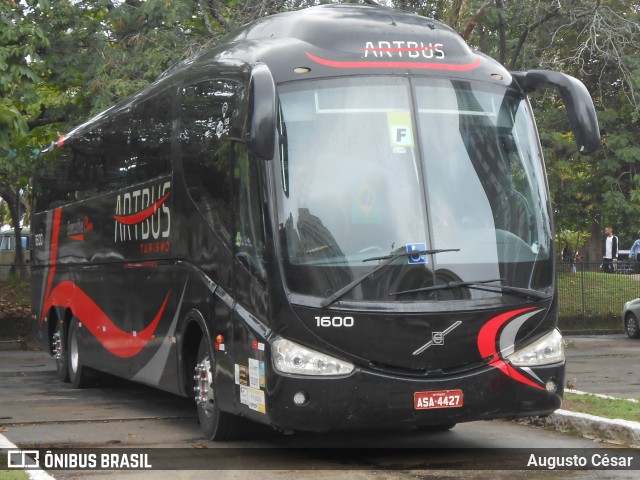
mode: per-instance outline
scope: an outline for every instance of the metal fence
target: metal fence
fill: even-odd
[[[565,332],[604,330],[622,331],[621,315],[624,303],[632,299],[640,297],[640,263],[624,261],[614,264],[614,273],[608,273],[604,272],[600,263],[573,262],[569,263],[558,263],[559,326]],[[5,281],[9,279],[15,269],[13,265],[1,264],[0,269],[0,281]],[[28,263],[24,270],[27,277],[31,274]]]
[[[621,315],[624,304],[628,301],[640,296],[640,263],[629,261],[621,261],[612,265],[614,271],[606,272],[601,263],[572,262],[558,263],[559,325],[563,331],[608,330],[622,331]]]
[[[0,264],[0,281],[6,281],[10,279],[15,273],[17,267],[13,264]],[[30,268],[29,264],[22,264],[24,274],[28,279],[30,275]]]

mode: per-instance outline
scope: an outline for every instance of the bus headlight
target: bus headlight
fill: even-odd
[[[330,356],[310,349],[285,339],[281,338],[277,338],[272,345],[272,358],[275,368],[282,373],[318,376],[325,376],[348,375],[354,370],[354,365]]]
[[[514,366],[525,367],[545,365],[559,363],[565,360],[563,338],[558,330],[554,329],[553,331],[521,349],[506,357]]]

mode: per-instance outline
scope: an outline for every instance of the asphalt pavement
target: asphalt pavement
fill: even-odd
[[[633,340],[621,333],[613,335],[565,336],[567,361],[565,391],[595,394],[640,401],[640,340]],[[640,418],[635,422],[605,419],[586,414],[578,414],[561,409],[549,417],[530,421],[535,424],[549,426],[561,431],[577,431],[587,438],[594,438],[622,445],[640,448]],[[51,368],[51,359],[42,352],[24,352],[28,355],[42,357],[41,368]],[[20,344],[0,344],[0,350],[20,350]],[[0,373],[4,370],[0,361]]]
[[[569,336],[565,337],[566,346],[565,350],[566,358],[565,392],[586,393],[636,401],[640,400],[640,340],[629,339],[624,333],[613,335],[601,335]],[[587,438],[595,438],[627,446],[640,447],[640,418],[635,422],[616,419],[607,419],[587,414],[575,413],[561,409],[545,419],[532,419],[531,423],[551,427],[557,430],[579,432]]]
[[[640,399],[640,340],[629,339],[625,334],[608,335],[565,336],[566,347],[565,352],[567,358],[566,377],[566,388],[592,393],[612,396],[617,398]]]

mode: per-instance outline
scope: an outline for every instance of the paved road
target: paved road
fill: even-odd
[[[567,360],[566,379],[570,387],[584,392],[610,395],[615,397],[640,399],[640,340],[629,339],[625,334],[600,336],[578,336],[566,337],[567,346],[566,351]]]
[[[85,447],[120,446],[187,447],[217,445],[202,439],[192,401],[147,387],[117,379],[110,380],[106,385],[96,388],[76,390],[58,381],[51,358],[41,352],[0,352],[0,428],[5,430],[4,434],[16,444],[39,447],[54,446],[80,446]],[[303,433],[287,436],[265,429],[254,432],[257,442],[242,442],[241,446],[262,446],[344,448],[355,447],[369,448],[426,447],[525,447],[535,446],[562,447],[567,437],[543,432],[537,437],[536,430],[506,421],[476,422],[458,425],[453,431],[445,434],[410,431],[391,432],[341,433],[320,435]],[[575,447],[593,447],[593,442],[585,440]],[[87,424],[94,425],[88,429]]]
[[[57,380],[52,359],[41,352],[0,351],[0,433],[22,448],[77,447],[121,447],[137,449],[167,447],[185,448],[197,454],[205,449],[217,455],[221,448],[235,460],[232,471],[216,471],[203,476],[225,479],[254,479],[255,472],[247,469],[263,470],[260,478],[297,479],[317,479],[326,477],[328,468],[333,479],[370,478],[372,473],[361,468],[376,470],[376,478],[392,479],[417,478],[411,471],[420,471],[417,477],[421,478],[439,468],[439,476],[449,478],[487,478],[487,472],[451,469],[462,462],[479,469],[500,463],[491,452],[474,453],[473,448],[522,448],[581,449],[604,448],[608,453],[611,446],[505,421],[479,422],[459,425],[450,432],[428,433],[417,431],[334,433],[325,435],[303,434],[285,436],[269,431],[258,431],[251,441],[217,444],[202,440],[190,401],[135,384],[117,380],[102,388],[75,391]],[[576,389],[633,398],[640,397],[637,374],[640,363],[640,343],[619,335],[608,337],[570,337],[567,348],[567,377]],[[637,472],[541,472],[527,472],[527,478],[546,478],[552,473],[555,478],[636,478]],[[110,479],[120,478],[124,472],[53,472],[57,479],[75,478]],[[128,473],[126,478],[149,478],[158,479],[201,478],[195,474],[155,471],[151,473]],[[491,478],[512,478],[514,472],[491,472]],[[302,456],[291,455],[291,448],[306,448]],[[332,457],[328,458],[321,453],[324,448],[331,448]],[[263,456],[264,452],[274,449],[282,454]],[[197,468],[197,458],[192,464],[175,466]]]

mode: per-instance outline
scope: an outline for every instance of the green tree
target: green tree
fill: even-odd
[[[51,6],[47,0],[14,1],[0,0],[2,19],[0,41],[0,189],[12,184],[13,193],[24,187],[31,172],[33,153],[70,127],[144,87],[175,62],[180,61],[239,25],[269,14],[335,1],[329,0],[82,0],[58,0]],[[595,243],[605,222],[618,227],[622,243],[638,228],[634,221],[640,214],[640,140],[637,134],[640,61],[639,7],[637,3],[612,0],[568,0],[561,2],[497,0],[379,0],[384,4],[438,19],[452,26],[471,44],[515,70],[546,68],[563,71],[580,78],[595,97],[604,145],[594,157],[584,158],[575,152],[572,137],[559,94],[549,90],[532,96],[544,146],[557,230],[590,231]],[[376,3],[370,0],[352,3]]]
[[[590,258],[599,260],[601,231],[605,224],[612,224],[619,233],[622,246],[631,241],[640,216],[640,139],[637,134],[638,129],[640,65],[640,7],[637,2],[621,2],[614,0],[595,0],[555,2],[492,0],[456,0],[452,1],[413,2],[409,1],[398,2],[417,10],[428,11],[456,28],[470,43],[503,63],[511,70],[547,68],[570,74],[582,80],[594,97],[602,134],[602,148],[592,157],[582,157],[576,152],[562,102],[557,92],[550,90],[534,94],[532,98],[544,148],[557,230],[591,231]]]
[[[598,113],[602,137],[602,147],[594,156],[586,158],[568,154],[562,140],[556,137],[546,138],[544,144],[547,149],[547,164],[556,214],[556,223],[560,228],[589,229],[592,233],[590,244],[590,260],[600,260],[600,243],[603,227],[608,224],[614,227],[619,235],[622,248],[631,244],[638,228],[637,220],[640,216],[640,182],[638,167],[640,160],[640,139],[638,135],[638,68],[640,45],[639,8],[629,2],[594,1],[577,4],[569,16],[557,24],[549,34],[551,48],[546,48],[545,62],[581,79],[593,95]],[[540,123],[554,127],[557,123],[557,109],[545,106]]]
[[[26,2],[16,2],[8,0],[1,0],[0,5],[0,195],[6,203],[16,234],[16,264],[23,264],[23,253],[19,239],[20,231],[20,223],[24,210],[21,194],[27,184],[25,175],[29,170],[33,155],[24,155],[24,147],[29,136],[29,112],[33,98],[25,92],[39,81],[34,67],[39,60],[39,50],[46,46],[47,42],[43,31],[35,19],[43,9],[48,8],[48,0],[30,0]]]

